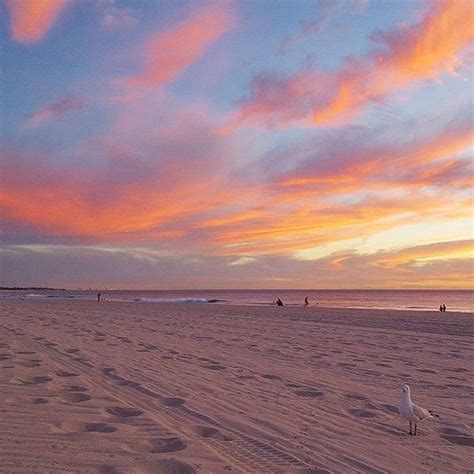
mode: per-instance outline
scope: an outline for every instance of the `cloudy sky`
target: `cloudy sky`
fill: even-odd
[[[473,279],[473,228],[472,224],[474,5],[470,0],[290,0],[286,1],[32,0],[8,0],[0,4],[1,78],[1,191],[2,233],[0,284],[165,289],[206,288],[469,288]]]

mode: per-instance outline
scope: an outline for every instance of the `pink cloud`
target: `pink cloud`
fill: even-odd
[[[68,114],[81,109],[85,107],[86,101],[83,97],[71,94],[65,95],[47,104],[35,112],[29,115],[28,119],[23,125],[24,129],[34,128],[44,125],[58,117]]]
[[[41,40],[51,28],[59,16],[60,12],[69,0],[8,0],[7,4],[10,10],[11,31],[13,39],[22,43],[32,43]]]
[[[233,27],[235,22],[232,11],[227,2],[209,4],[201,8],[189,18],[183,22],[153,36],[148,42],[148,56],[147,63],[142,73],[129,79],[129,81],[147,84],[162,85],[171,81],[187,68],[200,59],[214,42]]]

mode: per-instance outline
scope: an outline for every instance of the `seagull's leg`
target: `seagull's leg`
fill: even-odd
[[[413,422],[409,421],[410,426],[410,430],[409,435],[412,435],[412,423]]]
[[[417,429],[417,424],[415,421],[414,425],[415,429],[414,427],[414,434],[416,437]]]

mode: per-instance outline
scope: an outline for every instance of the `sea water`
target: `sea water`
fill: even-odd
[[[23,298],[32,300],[50,298],[95,300],[99,290],[104,301],[121,301],[139,304],[165,303],[186,304],[220,304],[243,305],[271,305],[278,297],[282,300],[285,306],[303,306],[305,297],[309,298],[310,307],[362,308],[381,309],[418,310],[438,310],[441,304],[445,304],[448,311],[474,312],[474,291],[470,290],[292,290],[288,289],[262,290],[108,290],[104,289],[95,290],[0,290],[0,298]]]

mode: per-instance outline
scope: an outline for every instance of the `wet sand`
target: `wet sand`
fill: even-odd
[[[150,472],[163,473],[282,472],[472,472],[474,438],[472,314],[453,313],[275,307],[230,306],[206,304],[145,304],[79,301],[52,301],[2,300],[0,304],[0,473],[88,472],[119,473]],[[413,401],[438,413],[441,417],[419,424],[417,437],[408,436],[408,423],[398,415],[399,387],[404,383],[411,385]]]

